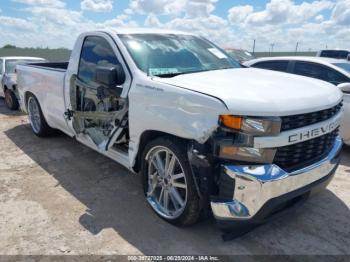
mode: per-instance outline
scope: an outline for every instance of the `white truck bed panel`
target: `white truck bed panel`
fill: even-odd
[[[34,92],[42,108],[46,108],[42,111],[47,122],[51,127],[59,129],[65,132],[69,132],[64,115],[66,108],[64,96],[64,91],[65,69],[57,69],[35,66],[21,66],[23,65],[17,67],[17,71],[19,72],[18,83],[20,87],[19,91],[21,99],[21,108],[26,111],[25,100],[24,95],[26,91]]]

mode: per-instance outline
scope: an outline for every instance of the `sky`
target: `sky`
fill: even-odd
[[[0,0],[0,46],[11,44],[22,47],[45,47],[54,48],[63,47],[71,49],[77,36],[82,32],[99,29],[129,27],[149,27],[173,29],[192,32],[202,35],[224,48],[232,47],[252,50],[254,40],[256,40],[256,51],[268,51],[273,44],[274,51],[293,51],[298,41],[300,51],[317,50],[327,48],[345,48],[350,49],[350,0],[235,0]]]

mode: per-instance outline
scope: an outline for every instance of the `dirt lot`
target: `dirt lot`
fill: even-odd
[[[116,163],[81,145],[64,135],[43,139],[38,138],[33,135],[28,124],[26,116],[8,111],[0,99],[0,254],[7,254],[125,254],[306,254],[350,254],[350,148],[343,149],[343,160],[334,180],[327,189],[310,200],[292,216],[285,217],[263,226],[240,238],[229,242],[223,242],[214,220],[208,220],[190,228],[180,229],[165,223],[154,214],[145,202],[138,177]]]

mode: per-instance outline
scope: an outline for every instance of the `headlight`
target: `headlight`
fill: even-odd
[[[247,117],[227,115],[221,115],[219,118],[219,123],[223,130],[227,131],[227,135],[218,139],[216,142],[216,153],[219,158],[258,163],[271,163],[273,160],[277,149],[260,149],[254,148],[254,137],[261,136],[272,136],[280,133],[281,125],[281,118],[277,117]]]
[[[279,133],[281,128],[281,119],[278,117],[245,117],[229,115],[220,115],[219,120],[222,127],[231,129],[235,131],[240,131],[252,135],[275,135]]]
[[[218,150],[217,154],[218,158],[236,160],[241,161],[259,163],[271,163],[273,160],[277,149],[260,149],[251,147],[239,146],[233,145],[232,140],[227,139],[226,141],[225,139],[218,142]]]
[[[238,116],[226,115],[220,115],[219,120],[221,124],[225,127],[238,130],[241,129],[242,125],[242,117]]]

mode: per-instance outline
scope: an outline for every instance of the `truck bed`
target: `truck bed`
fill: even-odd
[[[44,69],[57,69],[66,71],[68,67],[68,62],[42,62],[37,63],[32,63],[26,64],[30,66],[41,67]]]
[[[17,71],[17,86],[22,110],[26,111],[27,110],[25,102],[26,100],[27,94],[33,94],[39,102],[40,106],[43,108],[42,112],[49,126],[50,126],[64,130],[68,128],[64,118],[64,114],[66,106],[64,96],[64,82],[68,63],[60,62],[62,63],[33,63],[22,65],[17,65],[16,69]]]

